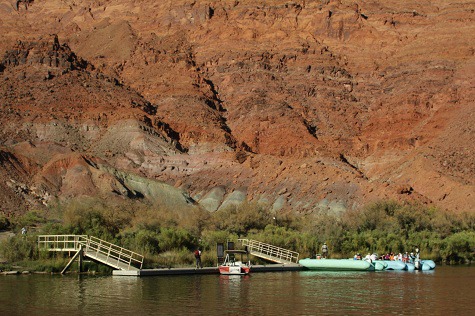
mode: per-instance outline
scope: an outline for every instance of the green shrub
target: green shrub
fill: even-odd
[[[95,198],[81,198],[81,200],[73,200],[64,207],[63,216],[63,222],[65,227],[69,230],[71,234],[86,234],[110,241],[113,241],[116,235],[123,229],[130,226],[131,220],[134,214],[127,209],[127,205],[114,205],[112,202]]]
[[[120,235],[120,244],[124,247],[132,250],[136,252],[140,253],[145,256],[151,256],[156,254],[160,252],[159,243],[159,233],[150,230],[144,229],[139,229],[141,230],[133,231],[129,230],[124,232]]]
[[[391,202],[380,202],[369,205],[363,209],[346,212],[341,219],[341,225],[343,229],[339,231],[338,219],[328,224],[332,233],[320,229],[324,238],[332,241],[331,250],[340,254],[344,257],[358,252],[362,253],[375,252],[381,254],[391,252],[395,253],[407,251],[412,252],[416,247],[420,248],[422,257],[440,260],[448,256],[454,260],[460,260],[448,251],[442,252],[443,247],[448,244],[444,240],[458,233],[470,231],[473,226],[475,216],[468,214],[456,214],[451,212],[438,210],[434,208],[418,204],[400,204]],[[469,258],[469,253],[465,252],[464,258]],[[470,237],[463,234],[463,238]]]
[[[46,222],[45,216],[41,213],[44,213],[40,211],[29,211],[17,219],[17,226],[20,227],[36,226],[37,224],[41,224]]]
[[[69,261],[69,259],[62,256],[55,256],[51,258],[42,259],[35,261],[24,261],[17,263],[28,270],[32,270],[42,272],[57,273],[61,272]]]
[[[1,256],[10,262],[15,262],[25,260],[30,260],[38,258],[38,253],[36,237],[27,235],[18,235],[2,241],[0,244],[0,250]]]
[[[475,231],[461,231],[463,232],[456,233],[444,239],[441,246],[441,255],[449,262],[456,263],[468,261],[472,261],[474,259],[475,251]]]
[[[298,231],[284,227],[280,227],[272,225],[267,225],[263,231],[254,232],[249,235],[249,239],[254,239],[266,243],[301,253],[301,257],[309,257],[317,253],[319,244],[317,236],[307,233]]]
[[[160,250],[165,251],[182,248],[191,249],[197,244],[197,238],[191,235],[186,229],[180,228],[163,228],[160,232],[158,239],[158,243]]]
[[[247,202],[237,206],[233,205],[228,207],[225,209],[214,212],[211,217],[211,223],[207,226],[211,229],[218,230],[225,230],[240,236],[245,234],[252,229],[259,230],[263,229],[273,221],[273,217],[269,210],[256,203],[247,203]]]
[[[225,243],[228,241],[236,241],[239,237],[238,235],[234,234],[231,233],[225,230],[205,230],[201,235],[201,239],[198,246],[199,246],[204,249],[210,250],[212,249],[216,249],[216,245],[219,243]]]
[[[195,264],[195,259],[193,255],[193,252],[187,249],[176,249],[171,251],[167,251],[160,253],[154,257],[154,267],[187,267]],[[205,254],[203,252],[203,257]]]

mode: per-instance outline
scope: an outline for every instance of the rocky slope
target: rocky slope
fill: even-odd
[[[0,1],[0,51],[3,55],[0,66],[0,137],[1,211],[17,212],[83,196],[94,196],[122,201],[137,199],[179,208],[202,207],[211,211],[247,200],[267,204],[276,211],[339,212],[381,199],[414,200],[453,210],[470,211],[475,203],[474,127],[475,123],[475,15],[473,1],[328,1],[234,0],[212,1],[55,0],[49,1]]]

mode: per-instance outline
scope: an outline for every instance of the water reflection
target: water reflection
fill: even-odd
[[[302,272],[256,273],[246,276],[199,275],[195,276],[126,277],[68,276],[33,275],[25,276],[0,276],[0,315],[107,315],[111,314],[126,315],[130,314],[199,315],[245,314],[250,315],[289,314],[297,315],[356,314],[360,313],[409,315],[422,313],[471,315],[475,313],[473,298],[475,294],[475,268],[439,267],[432,271],[416,272],[391,271],[377,272]]]

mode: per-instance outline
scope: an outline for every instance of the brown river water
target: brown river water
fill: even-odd
[[[475,266],[437,266],[435,270],[427,271],[320,272],[315,271],[255,273],[245,277],[210,275],[144,277],[56,275],[36,275],[0,276],[0,315],[175,315],[360,315],[364,314],[381,315],[475,315]]]

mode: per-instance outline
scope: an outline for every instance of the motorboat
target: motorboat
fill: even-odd
[[[247,254],[247,252],[242,250],[227,250],[225,258],[223,263],[219,266],[219,270],[220,274],[225,275],[245,275],[249,274],[251,269],[251,265],[250,261],[244,262],[242,260],[242,254]],[[236,260],[236,254],[241,254],[241,261]]]

